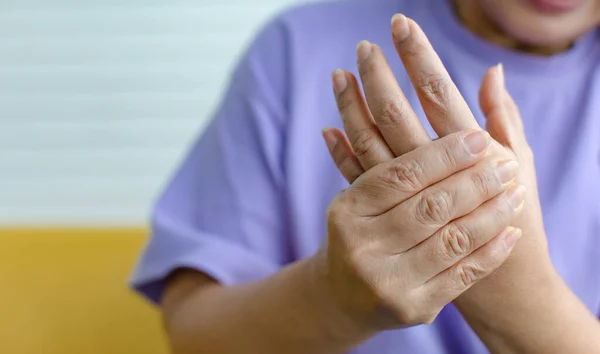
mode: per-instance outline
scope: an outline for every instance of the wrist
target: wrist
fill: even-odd
[[[344,294],[340,294],[335,288],[335,282],[333,278],[331,270],[328,266],[326,249],[321,249],[313,256],[303,261],[304,274],[307,292],[307,300],[314,311],[318,312],[323,320],[324,329],[334,340],[351,341],[355,345],[367,339],[379,331],[368,325],[367,316],[361,310],[349,304],[344,301]]]
[[[518,274],[507,269],[500,269],[482,282],[476,285],[456,300],[455,304],[470,325],[489,347],[502,348],[501,352],[513,352],[513,346],[526,340],[523,336],[532,328],[539,326],[539,319],[543,318],[559,307],[568,289],[560,276],[550,263],[540,262],[536,268],[527,274]],[[509,267],[520,267],[520,264],[513,264]]]

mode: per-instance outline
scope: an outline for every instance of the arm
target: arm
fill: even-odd
[[[492,353],[600,353],[600,323],[562,281],[559,275],[552,272],[546,272],[546,276],[541,276],[527,286],[515,286],[513,282],[504,281],[498,277],[494,280],[492,292],[486,292],[485,301],[476,301],[471,294],[466,293],[464,298],[460,298],[455,302],[468,322]],[[480,283],[478,291],[485,291],[486,283]]]
[[[341,353],[355,346],[379,331],[431,322],[443,306],[495,269],[507,258],[517,239],[506,225],[518,212],[507,202],[504,191],[508,184],[490,177],[499,161],[483,159],[488,141],[486,133],[468,131],[455,134],[374,168],[337,197],[331,204],[327,215],[328,227],[327,241],[315,256],[290,265],[271,277],[242,285],[224,287],[197,273],[181,270],[174,273],[162,301],[165,320],[174,351],[178,354],[195,352],[201,348],[209,352],[232,353],[241,351],[255,353]],[[456,230],[471,230],[472,243],[456,246],[464,237]],[[425,212],[432,202],[447,197],[448,209],[435,207]],[[407,174],[390,178],[389,171],[406,170]],[[469,215],[465,215],[474,205],[481,205]],[[477,180],[486,180],[484,185],[476,184]],[[394,230],[395,237],[389,237],[389,230]]]
[[[279,353],[283,354],[308,353],[341,353],[359,344],[375,333],[355,326],[351,320],[337,309],[335,304],[327,303],[328,295],[321,293],[325,287],[315,275],[314,259],[307,259],[290,265],[271,277],[252,283],[228,287],[218,285],[215,281],[200,273],[193,271],[179,271],[172,276],[162,302],[166,328],[175,354],[197,353],[199,348],[208,353]]]

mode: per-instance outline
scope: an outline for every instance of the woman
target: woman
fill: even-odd
[[[600,96],[600,0],[350,0],[305,6],[283,14],[265,28],[239,64],[220,110],[160,199],[153,216],[153,234],[132,282],[137,289],[161,306],[174,353],[487,353],[600,353],[600,229],[600,103],[595,98]],[[329,72],[336,67],[356,68],[364,88],[364,99],[353,73],[337,69],[333,74],[334,100],[329,96]],[[336,165],[332,164],[317,132],[324,126],[323,135]],[[391,41],[389,19],[393,16]]]

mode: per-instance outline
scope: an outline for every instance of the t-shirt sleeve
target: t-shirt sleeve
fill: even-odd
[[[157,202],[152,215],[151,235],[131,280],[132,287],[155,303],[160,301],[167,276],[177,268],[191,268],[204,272],[223,284],[230,285],[259,279],[274,273],[289,260],[286,252],[285,183],[283,165],[287,108],[286,44],[284,27],[277,21],[272,21],[260,34],[243,56],[235,70],[224,98],[207,129],[196,142]]]

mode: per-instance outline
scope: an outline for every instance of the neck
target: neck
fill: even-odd
[[[528,45],[507,34],[498,27],[489,17],[483,8],[480,0],[452,0],[456,14],[459,19],[466,28],[478,36],[488,41],[509,49],[540,55],[552,55],[568,50],[572,43],[567,43],[555,46],[536,46]]]

